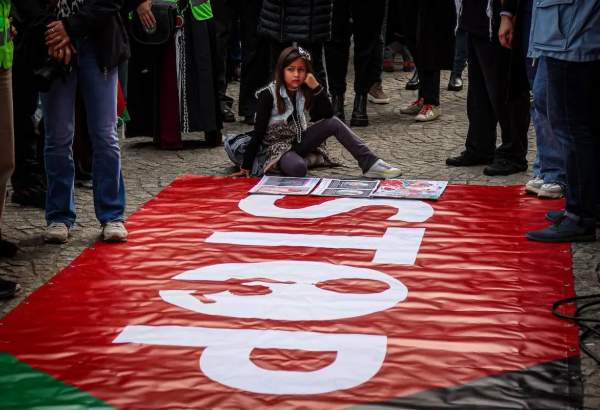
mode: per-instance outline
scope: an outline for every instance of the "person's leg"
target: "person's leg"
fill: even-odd
[[[455,50],[453,65],[452,74],[460,78],[466,66],[468,55],[467,39],[466,38],[467,34],[463,30],[459,29],[456,31]]]
[[[332,36],[331,41],[324,43],[325,59],[329,89],[332,96],[344,96],[346,89],[346,81],[350,51],[350,38],[351,34],[350,17],[350,0],[339,0],[334,2],[333,8],[332,25]]]
[[[48,225],[55,223],[65,224],[68,228],[73,225],[76,217],[73,193],[75,172],[72,149],[74,134],[75,103],[78,72],[79,68],[75,68],[64,80],[56,80],[51,86],[48,92],[41,95],[45,132],[45,143],[44,154],[48,188],[46,202],[46,218]]]
[[[548,116],[551,126],[559,140],[563,142],[566,153],[567,198],[566,208],[567,212],[580,218],[584,224],[592,224],[588,221],[595,220],[596,195],[600,175],[596,172],[600,159],[598,155],[600,140],[598,122],[597,118],[600,106],[595,93],[594,85],[600,86],[600,62],[582,63],[573,63],[547,58],[548,90]]]
[[[39,137],[35,131],[33,118],[38,105],[39,94],[34,85],[32,68],[28,62],[22,47],[15,51],[14,62],[12,69],[13,108],[15,155],[15,169],[11,178],[13,192],[12,201],[20,204],[45,208],[45,177],[38,154]]]
[[[537,152],[536,156],[537,168],[534,163],[534,175],[540,177],[546,183],[557,183],[564,186],[566,182],[564,160],[565,156],[564,151],[550,124],[548,116],[548,101],[547,96],[548,84],[547,69],[545,59],[543,57],[537,60],[537,68],[534,79],[533,88],[534,101],[533,108],[533,122],[536,134]]]
[[[0,221],[1,223],[6,195],[6,187],[15,166],[14,153],[14,140],[12,92],[12,85],[11,70],[0,69]]]
[[[373,28],[378,28],[382,26],[385,13],[385,2],[379,1],[370,3],[358,1],[354,1],[351,8],[353,23],[352,27],[354,35],[354,59],[355,77],[354,88],[357,95],[366,94],[375,82],[377,77],[376,73],[380,73],[382,61],[382,42],[380,30]]]
[[[297,153],[293,151],[289,151],[280,158],[279,163],[279,167],[282,173],[287,176],[294,177],[305,177],[308,171],[307,164],[305,159]]]
[[[567,185],[566,194],[566,209],[564,213],[550,212],[556,219],[550,227],[537,231],[528,232],[527,237],[532,240],[550,242],[592,241],[596,239],[596,230],[595,223],[597,218],[598,194],[600,176],[598,172],[600,159],[600,121],[597,115],[600,109],[595,93],[595,87],[600,87],[600,61],[581,63],[569,62],[546,57],[546,63],[548,78],[548,91],[547,95],[548,117],[553,130],[565,148]]]
[[[487,38],[483,40],[478,39],[473,36],[467,36],[468,50],[470,61],[468,73],[469,86],[467,96],[467,114],[469,121],[469,125],[465,145],[466,149],[465,154],[475,158],[482,159],[481,164],[493,158],[495,149],[496,133],[497,120],[490,100],[482,67],[483,62],[480,58],[481,50],[486,47]]]
[[[509,98],[511,51],[502,47],[496,38],[491,42],[487,39],[476,39],[477,55],[482,71],[489,100],[501,129],[502,144],[495,150],[494,163],[490,170],[505,168],[508,173],[524,171],[527,167],[527,136],[530,120],[530,111],[529,94],[526,90],[519,95]],[[491,175],[507,174],[504,172],[490,172],[486,169],[484,173]]]
[[[257,101],[255,93],[259,88],[265,86],[269,81],[269,75],[270,71],[265,65],[265,61],[269,61],[269,52],[267,42],[264,38],[258,35],[256,22],[260,11],[260,0],[245,0],[240,2],[240,26],[242,50],[241,76],[240,85],[239,110],[238,112],[240,116],[244,116],[249,123],[253,120],[256,110],[256,105]]]
[[[226,95],[227,87],[227,77],[226,79],[229,39],[231,34],[233,14],[229,0],[219,0],[211,3],[214,16],[215,38],[216,42],[215,53],[215,79],[219,100],[220,108],[225,122],[232,122],[236,119],[230,109],[233,102],[232,98]]]
[[[308,127],[302,141],[295,150],[301,157],[305,157],[312,152],[331,136],[334,136],[357,161],[360,167],[363,172],[367,171],[378,159],[367,146],[349,127],[336,117],[322,120]]]
[[[419,71],[420,79],[419,95],[423,100],[424,104],[432,105],[436,107],[440,105],[440,71],[421,70]]]
[[[121,159],[119,143],[116,131],[116,96],[117,72],[116,68],[104,73],[99,70],[93,45],[89,42],[84,41],[78,49],[79,59],[79,79],[87,115],[88,129],[92,145],[93,159],[92,170],[94,193],[94,204],[97,218],[102,225],[114,221],[123,221],[125,208],[125,188],[121,168]]]

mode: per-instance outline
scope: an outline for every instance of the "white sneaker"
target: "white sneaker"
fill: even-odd
[[[102,237],[104,241],[111,242],[123,242],[127,241],[128,233],[122,221],[111,221],[104,224],[102,231]]]
[[[401,170],[392,166],[384,161],[379,159],[362,175],[368,178],[377,179],[388,179],[397,177],[401,175]]]
[[[400,112],[403,114],[416,115],[420,112],[423,107],[424,103],[422,98],[420,98],[408,105],[406,105],[400,108]]]
[[[539,189],[538,193],[538,197],[542,198],[557,199],[564,197],[563,189],[561,185],[556,183],[544,183]]]
[[[62,244],[67,242],[69,234],[69,228],[66,224],[62,223],[52,222],[47,226],[44,234],[44,238],[45,242],[50,243]]]
[[[534,177],[534,178],[527,182],[525,186],[525,192],[528,193],[537,195],[538,194],[540,189],[544,184],[544,180],[538,177]]]
[[[418,114],[416,115],[415,120],[419,122],[427,122],[432,121],[438,118],[441,114],[441,109],[437,106],[429,104],[424,104]]]

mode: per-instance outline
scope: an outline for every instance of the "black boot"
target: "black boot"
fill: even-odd
[[[205,131],[205,143],[207,147],[216,147],[222,145],[222,134],[220,130],[216,130],[212,131]]]
[[[412,77],[407,83],[405,87],[406,90],[417,90],[419,87],[419,83],[420,83],[419,79],[419,75],[417,70],[415,70],[413,75]]]
[[[359,127],[368,126],[367,105],[367,94],[357,94],[355,97],[353,110],[350,125]]]
[[[453,73],[451,73],[447,89],[450,91],[461,91],[463,88],[463,81],[460,75]]]
[[[338,117],[340,120],[345,121],[344,104],[344,95],[332,95],[332,104],[334,116]]]

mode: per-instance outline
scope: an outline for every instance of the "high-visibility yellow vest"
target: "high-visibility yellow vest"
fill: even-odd
[[[13,45],[10,34],[10,25],[9,18],[11,5],[9,0],[0,0],[0,68],[7,69],[11,68],[13,59]]]
[[[211,5],[210,0],[189,0],[193,16],[196,20],[201,21],[209,19],[213,17],[213,14]]]

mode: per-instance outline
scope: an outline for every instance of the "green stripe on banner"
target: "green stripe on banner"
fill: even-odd
[[[70,410],[97,409],[105,410],[114,408],[106,403],[92,396],[88,393],[55,379],[46,373],[39,371],[20,361],[15,357],[6,353],[0,353],[0,409],[5,410],[43,409]]]

